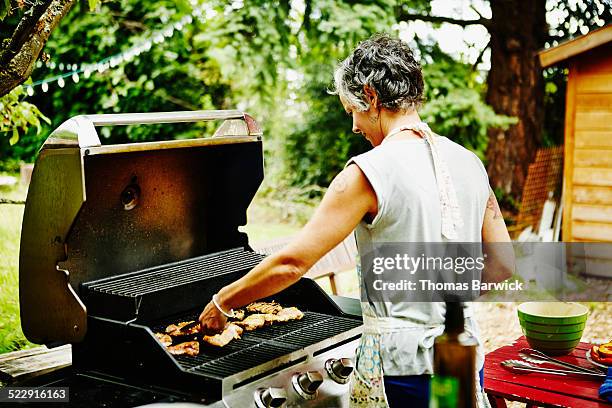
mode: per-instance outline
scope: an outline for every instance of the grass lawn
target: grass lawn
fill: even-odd
[[[19,314],[18,265],[19,253],[19,244],[22,218],[24,206],[20,204],[0,204],[0,353],[22,349],[34,345],[26,340],[21,330]],[[24,200],[26,192],[24,188],[16,188],[0,187],[0,198],[15,200]]]

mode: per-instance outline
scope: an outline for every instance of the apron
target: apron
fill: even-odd
[[[350,391],[350,407],[359,408],[363,407],[382,408],[388,407],[384,386],[384,371],[382,361],[382,350],[384,346],[381,342],[384,334],[400,334],[405,331],[408,336],[411,331],[420,330],[425,330],[429,343],[433,346],[433,340],[444,332],[444,325],[417,325],[413,323],[403,322],[395,318],[373,316],[370,311],[374,311],[368,305],[363,310],[364,325],[361,340],[356,355],[356,363]]]
[[[427,339],[427,346],[431,347],[435,338],[443,333],[445,325],[417,325],[411,322],[404,322],[399,319],[390,317],[378,317],[369,303],[362,302],[363,326],[363,333],[356,354],[355,368],[351,382],[349,408],[384,408],[388,407],[384,386],[384,373],[382,355],[383,346],[382,341],[383,335],[413,330],[425,330]],[[383,142],[402,131],[412,130],[426,140],[431,152],[439,192],[442,226],[442,236],[448,239],[454,239],[458,237],[457,228],[463,225],[456,194],[448,169],[444,160],[439,156],[433,133],[425,123],[422,122],[394,129],[386,136]],[[477,372],[476,381],[478,407],[491,408],[481,389]],[[361,284],[363,285],[359,261],[357,269]]]
[[[398,333],[418,329],[425,329],[427,338],[431,340],[426,342],[432,345],[435,338],[443,333],[444,325],[431,325],[398,324],[398,319],[372,316],[368,310],[372,310],[368,305],[364,310],[363,317],[364,321],[363,332],[359,346],[357,350],[355,368],[351,381],[349,408],[388,408],[384,385],[384,371],[382,361],[382,335],[389,333]],[[476,384],[476,407],[481,408],[491,408],[488,398],[480,386],[479,375],[477,371],[474,380]]]

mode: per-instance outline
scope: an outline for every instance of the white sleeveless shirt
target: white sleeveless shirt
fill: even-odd
[[[367,152],[349,160],[347,166],[353,163],[359,166],[372,186],[378,200],[378,213],[370,224],[363,220],[354,231],[359,253],[369,253],[375,243],[404,242],[442,242],[448,240],[442,236],[440,198],[430,149],[425,139],[391,139]],[[440,302],[418,303],[362,302],[363,316],[386,318],[387,322],[397,319],[399,323],[413,325],[415,330],[396,332],[390,331],[382,334],[381,345],[382,363],[385,375],[416,375],[433,373],[433,343],[435,338],[443,332],[444,326],[445,304]],[[456,193],[463,224],[457,231],[457,242],[481,242],[481,234],[485,210],[489,195],[489,185],[487,173],[481,161],[475,154],[445,137],[435,136],[438,154],[446,162]],[[464,311],[466,319],[465,329],[478,340],[477,369],[481,369],[484,363],[484,354],[477,325],[473,317],[472,307],[469,303]]]

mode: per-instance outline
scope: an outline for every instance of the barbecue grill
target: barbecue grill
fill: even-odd
[[[24,213],[20,254],[20,298],[22,329],[29,340],[51,346],[72,343],[73,371],[89,378],[102,378],[159,389],[174,401],[196,401],[207,406],[256,407],[302,406],[315,407],[344,406],[355,347],[361,332],[361,318],[344,313],[315,282],[306,277],[273,298],[285,306],[296,306],[305,313],[303,319],[244,333],[243,337],[220,349],[201,342],[199,356],[172,356],[153,335],[172,323],[196,319],[204,304],[223,286],[241,277],[264,258],[250,248],[247,235],[237,229],[246,223],[246,210],[263,178],[262,132],[251,116],[236,110],[76,116],[55,129],[42,147],[33,172]],[[102,146],[95,127],[207,121],[223,121],[212,138]]]

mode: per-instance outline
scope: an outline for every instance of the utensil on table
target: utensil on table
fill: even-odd
[[[550,357],[543,353],[536,350],[527,348],[524,348],[519,351],[519,356],[524,360],[530,363],[540,364],[543,363],[547,363],[567,368],[575,371],[579,371],[596,374],[601,374],[600,370],[591,369],[583,367],[569,363]]]
[[[529,372],[545,374],[568,376],[582,376],[592,378],[604,378],[607,376],[602,373],[589,373],[581,371],[549,369],[535,366],[529,364],[519,360],[506,360],[500,363],[505,368],[514,372]]]

